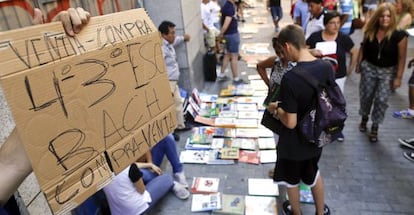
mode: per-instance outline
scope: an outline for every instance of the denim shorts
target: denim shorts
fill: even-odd
[[[281,7],[277,7],[276,5],[276,7],[272,6],[271,8],[270,6],[271,13],[273,20],[281,20],[283,16],[283,12]]]
[[[226,41],[226,48],[229,53],[238,54],[239,52],[240,41],[240,37],[239,33],[236,33],[232,34],[224,35],[224,37]]]

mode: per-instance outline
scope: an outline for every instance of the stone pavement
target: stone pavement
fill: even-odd
[[[406,69],[403,81],[403,86],[394,93],[391,97],[384,124],[380,126],[378,143],[373,144],[368,141],[367,134],[359,132],[358,127],[360,118],[358,114],[359,104],[359,74],[352,74],[347,80],[345,90],[349,116],[344,132],[346,141],[342,143],[334,143],[324,148],[320,164],[321,173],[324,178],[326,201],[334,215],[377,215],[414,214],[414,163],[407,160],[402,156],[403,151],[408,150],[400,147],[397,138],[414,138],[414,120],[394,119],[391,112],[408,107],[408,91],[407,82],[412,70]],[[247,179],[251,177],[266,178],[268,170],[273,168],[274,164],[266,164],[254,165],[242,163],[232,165],[224,165],[220,166],[210,165],[184,164],[188,182],[191,183],[194,176],[217,177],[221,179],[219,189],[222,193],[231,194],[247,195]],[[156,215],[192,214],[190,210],[191,206],[191,198],[185,201],[178,200],[174,195],[170,194],[162,200],[151,214]],[[265,13],[263,1],[257,0],[252,9],[245,10],[248,15],[254,13],[268,17],[268,23],[262,25],[258,33],[254,35],[252,39],[245,39],[241,42],[269,42],[274,33],[269,13]],[[206,83],[204,88],[199,88],[200,92],[216,93],[228,83],[221,84],[217,83]],[[290,1],[283,0],[284,14],[282,26],[291,23],[289,13]],[[240,70],[246,79],[248,74],[256,74],[255,70],[247,67],[245,61],[239,61]],[[313,205],[302,204],[303,215],[315,214]],[[414,57],[414,38],[409,38],[408,60]],[[178,145],[178,151],[183,150],[186,138],[190,132],[181,133],[181,139]],[[279,214],[283,214],[281,210],[281,204],[285,198],[284,189],[280,188],[281,194],[278,200]],[[352,37],[358,46],[361,39],[361,32],[355,32]],[[253,15],[246,17],[246,23],[239,26],[251,25]],[[168,172],[172,172],[168,163],[162,166]],[[211,214],[208,212],[195,214]]]

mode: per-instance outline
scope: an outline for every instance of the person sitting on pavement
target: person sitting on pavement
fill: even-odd
[[[24,180],[32,171],[32,167],[23,146],[16,128],[15,127],[6,140],[0,148],[0,168],[2,172],[0,179],[0,206],[3,206],[13,194]],[[83,27],[89,22],[90,17],[90,13],[81,8],[68,8],[70,9],[58,13],[53,19],[53,21],[61,21],[67,35],[72,36],[80,32]],[[40,9],[36,8],[34,12],[33,24],[43,24],[44,20],[43,15]],[[2,91],[0,88],[0,101],[2,107],[7,107],[6,101]],[[0,112],[2,116],[10,116],[12,119],[10,111],[6,108],[1,108]],[[2,125],[2,128],[7,127]]]
[[[414,119],[414,68],[411,75],[411,76],[408,82],[409,88],[408,92],[409,96],[408,95],[409,101],[409,105],[408,109],[406,109],[399,111],[394,112],[393,115],[395,118]],[[410,61],[408,64],[408,68],[411,68],[413,65],[414,67],[414,58],[410,60]]]
[[[143,175],[150,177],[148,178],[144,177],[144,182],[150,181],[153,178],[160,174],[161,169],[160,168],[165,155],[172,166],[173,178],[174,180],[186,188],[188,188],[188,184],[186,180],[186,177],[184,173],[184,169],[182,164],[179,159],[178,153],[177,152],[176,143],[172,135],[170,134],[160,141],[155,145],[151,148],[150,152],[148,152],[142,157],[137,161],[152,164],[150,169],[157,171],[147,171],[149,172]],[[142,170],[145,172],[147,170]]]
[[[190,195],[189,191],[184,188],[181,184],[174,182],[172,177],[167,174],[161,174],[161,170],[152,163],[143,163],[137,162],[132,164],[113,178],[113,179],[108,185],[103,188],[110,208],[111,214],[142,214],[151,210],[170,190],[174,192],[177,197],[181,199],[187,199]],[[146,175],[151,171],[158,175],[154,177]],[[144,181],[146,177],[148,181]]]

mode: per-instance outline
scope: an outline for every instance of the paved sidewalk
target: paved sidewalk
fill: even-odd
[[[403,86],[394,93],[391,97],[385,120],[379,130],[379,142],[374,144],[369,142],[367,134],[359,132],[358,127],[360,118],[358,114],[359,104],[359,74],[352,74],[346,82],[345,93],[348,104],[348,111],[349,115],[344,132],[346,141],[342,143],[334,143],[324,148],[323,155],[320,162],[321,173],[324,177],[326,201],[334,215],[377,215],[414,214],[414,163],[407,160],[401,154],[409,149],[401,148],[397,139],[414,137],[414,120],[394,119],[391,112],[408,107],[408,90],[407,81],[412,72],[407,69],[404,75]],[[213,165],[196,165],[184,164],[188,182],[191,183],[193,176],[217,177],[221,179],[219,189],[222,193],[247,195],[247,179],[251,177],[267,177],[267,171],[275,165],[269,164],[254,165],[242,163],[232,165],[217,166]],[[151,214],[156,215],[178,215],[191,214],[191,198],[185,201],[179,200],[171,194],[162,200]],[[247,15],[253,10],[257,10],[261,17],[266,15],[269,19],[268,24],[250,39],[243,42],[269,42],[273,34],[273,27],[270,21],[270,14],[261,13],[265,10],[263,1],[257,0],[255,8],[246,10]],[[221,84],[217,83],[206,83],[205,89],[198,89],[203,92],[216,93],[228,83]],[[282,0],[284,15],[282,26],[291,22],[289,15],[290,1]],[[239,66],[245,75],[256,74],[255,70],[247,67],[245,62],[240,61]],[[409,38],[408,60],[414,57],[414,38]],[[306,205],[302,204],[303,215],[315,214],[313,205]],[[190,132],[181,134],[181,140],[178,144],[179,151],[183,150],[185,141]],[[279,214],[283,214],[281,210],[281,203],[283,202],[284,190],[281,189],[281,196],[278,200]],[[357,32],[352,36],[356,44],[360,43],[361,33]],[[252,16],[246,18],[246,23],[241,25],[252,24]],[[162,167],[171,173],[171,167],[167,164]],[[211,214],[207,212],[193,214]]]

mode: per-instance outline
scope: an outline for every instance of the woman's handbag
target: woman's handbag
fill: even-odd
[[[269,129],[273,132],[277,134],[279,134],[283,127],[283,125],[280,120],[275,118],[272,113],[271,113],[266,109],[265,109],[261,122],[262,125]],[[279,87],[281,87],[277,84],[274,84],[269,91],[267,96],[264,102],[264,106],[267,106],[271,102],[275,102],[277,99],[279,95]]]

